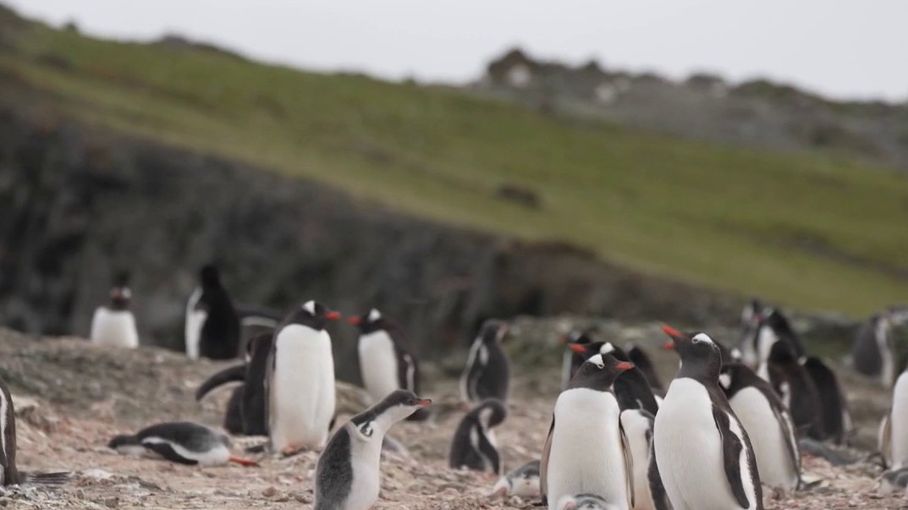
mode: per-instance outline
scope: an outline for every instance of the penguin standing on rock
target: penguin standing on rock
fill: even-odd
[[[676,510],[733,509],[763,510],[762,488],[754,453],[749,437],[719,386],[719,378],[722,362],[720,349],[706,333],[686,334],[665,325],[662,329],[671,339],[673,349],[681,356],[681,366],[667,393],[655,419],[654,448],[659,473],[672,507]]]
[[[470,470],[491,472],[500,475],[502,466],[499,454],[497,450],[493,428],[499,425],[505,420],[507,412],[502,403],[496,400],[487,400],[474,408],[462,419],[455,432],[449,455],[449,466],[454,469],[460,469],[465,468]]]
[[[623,509],[633,507],[632,469],[630,456],[620,421],[620,410],[617,399],[609,389],[618,375],[633,368],[633,364],[617,360],[614,356],[597,354],[587,360],[571,381],[568,388],[561,392],[556,402],[552,422],[544,448],[541,462],[540,487],[543,498],[550,510],[556,510],[564,496],[589,493],[601,497]]]
[[[409,390],[396,390],[379,403],[353,418],[334,433],[318,460],[316,470],[314,510],[367,510],[377,501],[380,490],[380,461],[382,445],[386,433],[392,425],[404,419],[415,411],[430,406],[431,400],[421,399]]]
[[[758,376],[752,369],[740,363],[724,363],[719,377],[720,383],[732,409],[750,435],[761,480],[768,486],[788,491],[797,489],[801,479],[800,456],[793,423],[787,409],[769,383]]]
[[[109,302],[106,306],[101,306],[96,309],[92,319],[90,337],[93,344],[106,347],[136,348],[140,344],[135,319],[130,309],[131,292],[128,285],[129,276],[126,272],[117,274],[110,291]]]
[[[500,344],[508,329],[507,324],[498,320],[488,320],[483,325],[478,336],[471,347],[465,369],[460,379],[461,395],[464,401],[473,404],[479,403],[487,399],[497,399],[503,403],[507,403],[509,380],[509,361]]]
[[[267,398],[269,431],[272,449],[288,456],[304,448],[318,448],[324,445],[327,439],[336,404],[334,367],[331,339],[325,328],[328,322],[339,319],[340,313],[329,310],[319,303],[310,300],[289,315],[282,326],[275,333],[268,362],[265,383]]]
[[[181,464],[210,466],[227,464],[229,462],[237,463],[246,466],[257,466],[256,462],[231,455],[229,448],[230,442],[226,436],[201,425],[190,422],[171,422],[153,425],[143,429],[134,435],[117,435],[108,443],[108,447],[124,455],[151,456],[158,456],[170,461]]]
[[[229,295],[221,283],[219,271],[214,265],[207,265],[200,270],[200,287],[193,292],[187,303],[185,331],[186,350],[187,356],[191,359],[202,357],[213,359],[233,359],[239,355],[240,339],[240,320]]]
[[[358,326],[361,331],[357,347],[362,378],[366,391],[376,403],[397,389],[406,389],[419,394],[419,371],[416,358],[402,347],[402,331],[398,326],[389,320],[377,309],[373,308],[365,315],[348,317],[348,321],[351,325]],[[410,416],[411,420],[427,418],[427,412],[420,410]]]

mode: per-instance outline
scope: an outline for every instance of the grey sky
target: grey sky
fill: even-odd
[[[58,24],[73,18],[84,31],[108,37],[150,39],[171,31],[236,49],[254,58],[320,70],[356,70],[391,79],[413,76],[423,80],[464,81],[479,76],[487,59],[519,44],[535,56],[577,63],[595,57],[608,67],[655,71],[677,78],[695,71],[714,71],[736,81],[759,76],[790,82],[834,97],[908,99],[908,34],[903,27],[908,17],[908,2],[900,0],[848,1],[810,0],[639,0],[620,2],[597,0],[538,1],[534,0],[349,0],[300,1],[294,0],[2,0],[28,15]]]

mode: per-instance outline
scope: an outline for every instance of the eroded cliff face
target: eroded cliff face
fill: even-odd
[[[117,268],[131,269],[134,303],[143,342],[182,349],[182,313],[198,267],[212,259],[222,267],[223,280],[236,301],[286,309],[313,297],[346,313],[362,312],[366,306],[378,306],[403,325],[413,349],[424,356],[435,356],[469,340],[478,322],[489,316],[546,315],[568,312],[606,317],[675,319],[695,323],[734,320],[739,303],[734,299],[608,265],[579,250],[556,244],[530,244],[450,227],[404,216],[313,182],[283,177],[262,169],[102,132],[68,121],[8,108],[0,112],[0,323],[28,332],[87,335],[92,309],[105,300],[111,276]],[[338,327],[340,349],[349,349],[355,331]]]

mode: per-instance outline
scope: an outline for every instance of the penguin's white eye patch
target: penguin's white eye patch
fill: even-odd
[[[721,386],[727,389],[730,388],[731,382],[731,376],[728,374],[724,374],[724,373],[719,375],[719,381]]]
[[[693,342],[695,343],[706,342],[704,343],[714,344],[713,340],[707,335],[704,333],[699,333],[692,338]]]
[[[600,353],[605,354],[611,353],[615,350],[614,346],[609,342],[608,342],[604,344],[600,350]]]
[[[302,308],[304,310],[312,315],[315,315],[315,301],[311,300],[305,303]]]
[[[381,318],[381,314],[378,310],[373,308],[369,313],[368,318],[370,322],[378,320]]]
[[[586,361],[593,364],[598,367],[596,368],[602,369],[606,366],[605,365],[602,354],[598,354],[596,355],[591,357]]]

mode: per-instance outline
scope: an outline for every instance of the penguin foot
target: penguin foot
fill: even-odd
[[[229,462],[238,464],[245,467],[259,467],[259,463],[253,460],[235,456],[231,456],[229,459]]]

